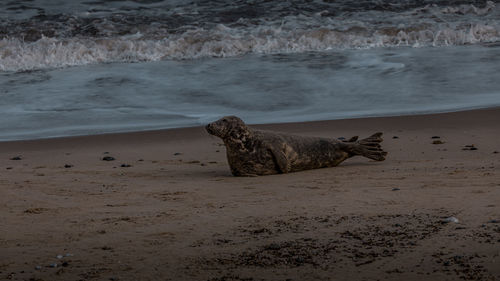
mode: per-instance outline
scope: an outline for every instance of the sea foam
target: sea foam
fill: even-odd
[[[91,37],[52,38],[43,36],[37,41],[27,42],[19,38],[4,38],[0,40],[0,71],[21,71],[100,63],[154,61],[169,59],[179,60],[212,57],[233,57],[251,53],[258,54],[295,53],[313,51],[324,51],[334,49],[347,49],[408,46],[413,47],[435,47],[498,42],[500,38],[500,26],[480,24],[461,25],[456,27],[429,27],[424,25],[407,28],[388,27],[372,30],[362,27],[354,27],[344,30],[325,28],[301,29],[285,29],[281,27],[258,27],[251,29],[232,28],[220,24],[212,29],[197,28],[178,34],[172,34],[163,38],[150,38],[139,33],[124,36],[95,38]]]

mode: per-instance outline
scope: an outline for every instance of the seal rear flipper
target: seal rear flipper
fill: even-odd
[[[354,142],[358,140],[358,136],[354,136],[352,137],[348,140],[343,140],[343,142]]]
[[[353,144],[352,150],[349,152],[355,155],[359,155],[378,161],[384,161],[387,154],[387,152],[382,149],[380,143],[383,141],[381,132],[378,132],[367,138],[358,141],[357,143]]]

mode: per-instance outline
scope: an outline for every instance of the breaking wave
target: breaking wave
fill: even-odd
[[[324,29],[285,31],[281,29],[264,29],[248,34],[239,34],[237,30],[221,25],[214,31],[200,29],[189,31],[179,36],[158,40],[141,38],[141,34],[118,38],[79,38],[61,39],[44,37],[34,42],[26,42],[18,38],[11,39],[5,38],[0,41],[0,69],[4,71],[19,71],[99,63],[120,62],[155,61],[167,59],[193,59],[207,57],[229,57],[252,53],[291,53],[311,51],[324,51],[334,49],[408,46],[412,47],[443,46],[498,42],[500,38],[500,31],[493,26],[483,25],[474,25],[457,29],[432,30],[423,27],[409,29],[385,28],[372,33],[365,29],[353,27],[346,31]]]
[[[98,17],[80,17],[64,15],[50,16],[38,16],[25,20],[0,20],[0,71],[21,71],[100,63],[154,61],[171,59],[178,60],[212,57],[230,57],[250,54],[301,53],[299,52],[382,47],[433,47],[500,42],[500,10],[494,2],[488,1],[482,6],[468,5],[442,6],[431,4],[415,7],[383,6],[366,8],[361,11],[349,11],[349,5],[340,6],[344,11],[325,9],[324,4],[311,7],[312,11],[295,10],[277,11],[270,15],[260,11],[264,16],[249,15],[236,11],[222,11],[216,16],[207,17],[208,12],[181,17],[182,13],[163,16],[152,16],[134,17],[114,14]],[[196,17],[202,19],[200,24],[195,22]],[[223,8],[210,8],[217,12]]]

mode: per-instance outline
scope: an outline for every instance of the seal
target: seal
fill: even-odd
[[[358,141],[358,137],[353,137],[347,141],[318,137],[303,136],[260,130],[251,129],[239,118],[235,116],[226,116],[206,126],[207,132],[222,139],[226,147],[227,157],[231,171],[234,176],[254,176],[287,173],[313,169],[337,166],[346,159],[360,155],[378,161],[383,161],[388,153],[382,150],[380,144],[383,140],[382,133],[376,133],[369,137]]]

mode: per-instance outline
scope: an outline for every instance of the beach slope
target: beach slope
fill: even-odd
[[[335,137],[367,136],[378,131],[384,132],[383,148],[390,153],[383,163],[360,157],[349,159],[337,167],[273,176],[241,178],[231,176],[221,141],[207,134],[202,127],[158,131],[0,143],[0,279],[21,280],[460,280],[500,280],[500,108],[440,114],[253,126],[257,128],[312,136]]]

